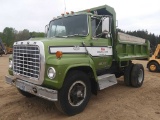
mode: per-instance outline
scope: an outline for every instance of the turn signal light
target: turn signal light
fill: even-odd
[[[67,16],[69,13],[70,12],[66,12]]]
[[[56,57],[59,58],[61,58],[63,54],[62,51],[57,51],[56,53]]]

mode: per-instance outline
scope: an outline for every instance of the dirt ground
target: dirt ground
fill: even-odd
[[[56,108],[52,102],[37,97],[31,98],[27,98],[18,93],[16,88],[5,83],[4,77],[7,73],[8,65],[8,56],[4,55],[0,59],[0,120],[37,120],[55,120],[59,119],[59,120],[63,119],[68,120],[82,120],[80,119],[87,120],[160,120],[160,73],[154,73],[148,72],[146,65],[147,61],[133,61],[136,63],[141,63],[144,65],[145,73],[145,78],[143,86],[140,88],[136,88],[124,86],[123,77],[118,79],[118,84],[114,86],[104,89],[106,90],[99,91],[97,96],[92,95],[92,96],[85,110],[81,113],[75,116],[69,117],[59,112]]]

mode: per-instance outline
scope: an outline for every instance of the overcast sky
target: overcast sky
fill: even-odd
[[[48,24],[50,20],[54,17],[59,16],[65,11],[65,2],[66,4],[66,11],[77,11],[90,8],[99,6],[107,4],[107,5],[111,6],[115,9],[117,16],[118,24],[118,28],[119,28],[126,31],[128,30],[132,30],[130,31],[141,29],[148,30],[148,32],[155,33],[156,35],[160,35],[160,1],[158,0],[64,0],[52,0],[0,0],[0,32],[2,32],[5,27],[12,27],[19,31],[24,29],[28,29],[29,31],[44,32],[44,28],[46,24]]]

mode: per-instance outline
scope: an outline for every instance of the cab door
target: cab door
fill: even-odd
[[[102,34],[102,21],[99,19],[91,19],[91,26],[92,30],[91,31],[92,35],[92,39],[89,41],[90,45],[90,49],[89,47],[88,50],[94,62],[96,70],[98,70],[106,68],[106,69],[110,68],[112,64],[113,54],[112,46],[112,42],[110,37]]]
[[[91,46],[88,49],[89,52],[91,56],[93,61],[94,61],[95,67],[97,70],[106,68],[107,69],[111,67],[112,61],[112,52],[113,54],[112,49],[111,43],[110,41],[112,40],[108,39],[103,39],[101,38],[97,40],[91,40],[90,43]]]

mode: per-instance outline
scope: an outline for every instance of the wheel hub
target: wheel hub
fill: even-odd
[[[86,86],[82,81],[78,81],[73,84],[72,85],[69,90],[68,97],[69,103],[73,106],[78,106],[83,103],[84,100],[86,96]]]
[[[77,91],[77,97],[83,97],[83,95],[82,91]]]
[[[151,65],[150,68],[153,72],[156,68],[156,66],[155,65]]]

